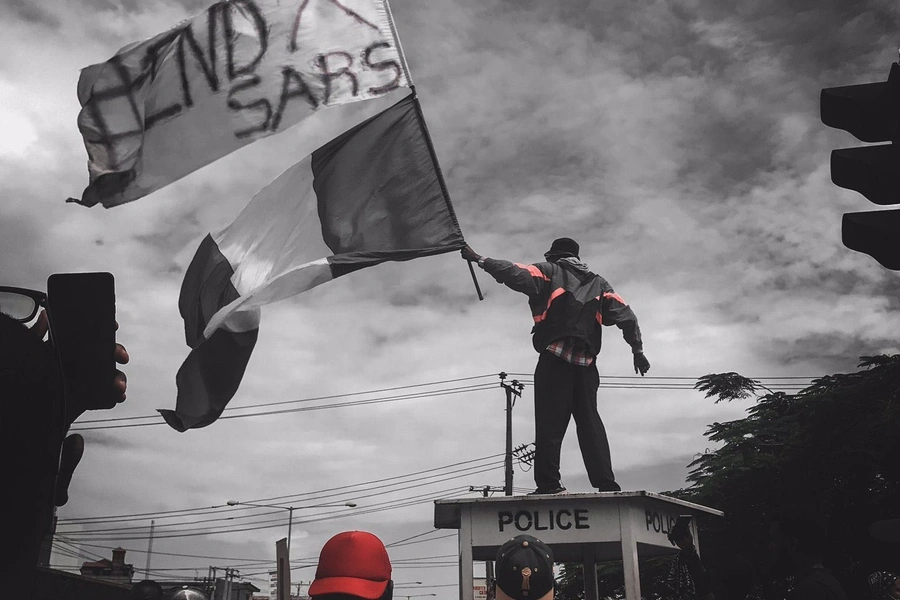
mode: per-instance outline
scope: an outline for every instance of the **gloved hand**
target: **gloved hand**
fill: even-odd
[[[461,249],[461,254],[464,259],[471,262],[476,262],[483,257],[476,252],[468,245]]]
[[[639,372],[642,377],[649,371],[650,365],[649,361],[646,357],[642,352],[638,352],[633,355],[633,361],[635,372],[637,375]]]

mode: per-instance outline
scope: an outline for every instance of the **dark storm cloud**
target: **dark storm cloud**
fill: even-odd
[[[899,7],[890,0],[872,0],[865,2],[848,2],[841,0],[769,0],[739,3],[725,3],[707,0],[656,1],[639,5],[623,0],[602,3],[591,0],[574,0],[562,3],[551,3],[530,0],[515,3],[515,10],[529,13],[544,21],[558,21],[589,32],[595,37],[619,49],[627,71],[637,77],[661,72],[670,74],[671,57],[684,58],[678,64],[689,64],[693,72],[721,73],[741,68],[734,60],[755,53],[775,53],[797,71],[814,77],[816,72],[846,69],[866,62],[895,36]],[[717,42],[700,33],[718,29]]]
[[[896,347],[896,338],[893,332],[884,331],[881,340],[841,333],[818,333],[800,337],[789,342],[781,342],[772,344],[766,349],[771,357],[787,367],[800,363],[817,365],[824,373],[848,372],[848,365],[857,365],[860,357],[882,354],[886,348]]]
[[[686,480],[689,470],[686,466],[694,459],[694,455],[684,455],[669,458],[655,463],[625,468],[616,468],[616,479],[628,490],[641,490],[658,493],[680,489],[687,486]],[[591,487],[585,474],[577,473],[566,486],[570,489],[590,489]],[[622,460],[614,455],[613,460]],[[522,482],[526,481],[527,476],[522,478]],[[516,485],[528,485],[525,483],[520,484]]]
[[[128,450],[137,448],[135,443],[127,440],[121,435],[110,434],[100,431],[90,431],[83,434],[85,441],[85,453],[89,458],[92,451],[116,450]],[[101,413],[94,412],[86,414],[82,419],[90,419],[103,418]]]
[[[158,272],[179,273],[183,270],[175,261],[175,252],[195,241],[203,228],[198,219],[198,208],[178,206],[172,211],[162,216],[160,224],[152,232],[134,236],[135,241],[144,246],[146,261],[143,266]]]
[[[16,19],[20,19],[30,24],[42,26],[51,30],[58,30],[62,24],[62,20],[55,14],[49,11],[40,3],[30,2],[26,0],[8,0],[5,4],[5,8],[2,12],[10,11],[12,14],[7,18]]]
[[[8,285],[34,288],[45,291],[46,278],[52,272],[50,261],[46,254],[44,236],[39,224],[25,215],[5,210],[0,210],[0,273],[2,273],[2,285]]]
[[[867,2],[846,2],[839,0],[816,1],[808,0],[767,0],[762,2],[744,3],[734,6],[707,1],[703,14],[712,19],[738,21],[758,40],[783,57],[786,63],[792,65],[796,73],[816,78],[821,73],[830,71],[845,72],[849,69],[856,70],[882,55],[883,50],[893,50],[894,40],[885,48],[886,42],[896,37],[896,26],[900,10],[896,3],[886,0],[871,0]]]
[[[129,13],[144,13],[153,6],[142,0],[67,0],[71,5],[80,7],[87,12],[116,12],[122,10]],[[201,12],[216,2],[210,0],[167,0],[166,4],[182,7],[191,14]]]
[[[457,311],[471,306],[475,292],[473,286],[462,289],[444,284],[434,283],[427,283],[412,289],[407,288],[403,291],[392,291],[388,297],[389,305],[396,307],[409,307],[430,306],[443,311]],[[483,286],[486,275],[479,270],[476,276],[480,277],[479,284]]]

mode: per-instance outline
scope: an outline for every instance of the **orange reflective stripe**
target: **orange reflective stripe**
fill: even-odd
[[[549,278],[537,267],[533,265],[527,265],[518,263],[514,263],[515,266],[528,271],[531,276],[533,277],[542,279],[549,282]]]
[[[546,317],[550,307],[553,301],[566,291],[562,288],[558,288],[552,292],[548,300],[546,309],[544,311],[541,315],[537,315],[533,316],[535,324],[536,323],[543,321]]]
[[[616,300],[622,304],[622,305],[627,306],[627,304],[621,296],[614,292],[607,292],[602,295],[607,298],[612,298]]]

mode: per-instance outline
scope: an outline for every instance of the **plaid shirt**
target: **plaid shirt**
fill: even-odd
[[[593,364],[595,357],[587,351],[583,343],[574,338],[563,338],[552,343],[546,347],[546,350],[566,361],[573,365],[585,367]]]

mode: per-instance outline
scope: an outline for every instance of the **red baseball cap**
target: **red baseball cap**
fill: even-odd
[[[347,594],[369,600],[375,600],[383,595],[391,578],[391,566],[385,546],[379,538],[371,533],[360,531],[350,531],[337,534],[327,541],[320,553],[315,579],[310,586],[308,592],[309,596],[318,596],[328,594]]]

